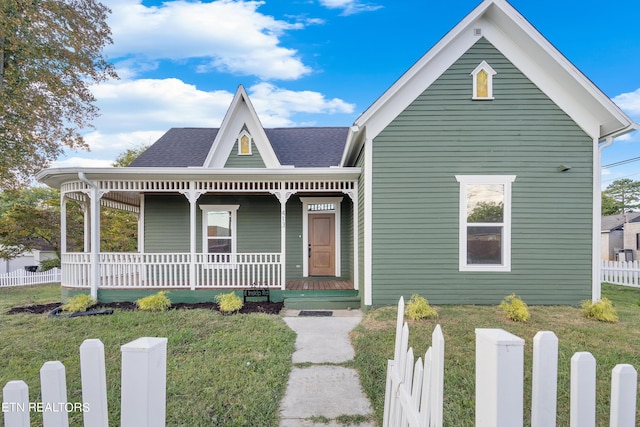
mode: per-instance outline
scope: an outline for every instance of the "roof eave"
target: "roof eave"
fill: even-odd
[[[357,180],[361,172],[360,168],[329,167],[325,168],[295,168],[291,167],[273,168],[233,168],[217,169],[198,167],[180,168],[168,167],[89,168],[71,167],[69,168],[50,168],[41,171],[34,177],[40,182],[54,188],[60,188],[64,183],[79,180],[78,174],[82,173],[90,180],[159,180],[165,181],[178,180],[218,180],[249,181],[257,179],[268,180],[295,179],[300,180],[328,179],[351,180]]]

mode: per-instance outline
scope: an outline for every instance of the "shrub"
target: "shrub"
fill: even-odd
[[[405,315],[411,320],[417,320],[424,319],[437,318],[438,314],[436,310],[430,306],[427,300],[423,297],[417,294],[413,294],[410,300],[407,304],[405,308]]]
[[[608,298],[604,297],[601,300],[594,303],[590,300],[583,301],[581,305],[582,313],[584,317],[606,322],[614,323],[618,322],[618,316],[616,310],[611,302]]]
[[[69,313],[73,313],[84,312],[90,307],[96,304],[96,301],[88,294],[77,294],[71,298],[61,307],[63,311]]]
[[[218,304],[219,310],[224,313],[232,313],[237,311],[241,309],[243,305],[243,300],[233,292],[223,294],[219,294],[215,296],[215,299]]]
[[[521,322],[525,322],[529,319],[530,315],[526,304],[522,299],[518,298],[515,294],[511,294],[503,299],[499,306],[510,320]]]
[[[156,294],[145,297],[137,300],[136,303],[138,309],[142,311],[159,312],[167,310],[171,306],[171,302],[167,295],[167,291],[161,291]]]
[[[40,265],[40,271],[44,272],[50,270],[54,268],[60,268],[61,266],[61,262],[59,258],[52,258],[54,259],[49,259],[41,262]]]

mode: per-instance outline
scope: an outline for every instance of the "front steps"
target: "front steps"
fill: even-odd
[[[308,291],[304,292],[293,293],[284,296],[284,308],[297,310],[312,309],[328,309],[332,310],[349,309],[360,309],[360,298],[357,291]]]

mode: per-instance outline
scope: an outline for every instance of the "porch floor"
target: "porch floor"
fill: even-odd
[[[354,286],[353,281],[334,278],[304,278],[306,279],[291,280],[287,280],[286,285],[286,290],[353,290]]]

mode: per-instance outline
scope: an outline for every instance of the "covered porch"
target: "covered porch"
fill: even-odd
[[[61,244],[62,286],[71,289],[88,289],[96,299],[99,290],[151,290],[155,289],[218,290],[258,287],[276,290],[358,290],[358,284],[358,212],[358,186],[359,168],[345,169],[237,170],[142,168],[105,168],[82,170],[70,169],[60,170],[50,169],[40,180],[61,190],[62,234]],[[349,221],[341,232],[338,224],[335,235],[345,241],[347,250],[335,249],[335,274],[315,278],[309,266],[312,251],[309,236],[309,219],[323,213],[332,213],[339,224],[341,216]],[[100,211],[103,206],[133,212],[138,217],[138,252],[117,253],[100,251]],[[164,225],[166,232],[170,228],[184,230],[179,235],[186,250],[164,250],[151,244],[151,225],[144,223],[152,204],[156,209],[166,200],[182,200],[184,219]],[[66,241],[66,202],[73,199],[83,206],[85,226],[84,252],[67,252]],[[233,223],[233,237],[219,253],[221,238],[212,238],[204,219],[210,206],[222,206],[230,210],[229,223]],[[256,212],[252,218],[267,216],[271,221],[263,232],[270,236],[266,245],[247,224],[255,221],[246,217],[250,209],[256,210],[256,205],[266,207],[264,212]],[[235,197],[240,199],[233,208],[227,203]],[[348,209],[339,213],[343,198]],[[238,219],[232,209],[242,213],[242,218]],[[236,222],[243,224],[236,229]]]

